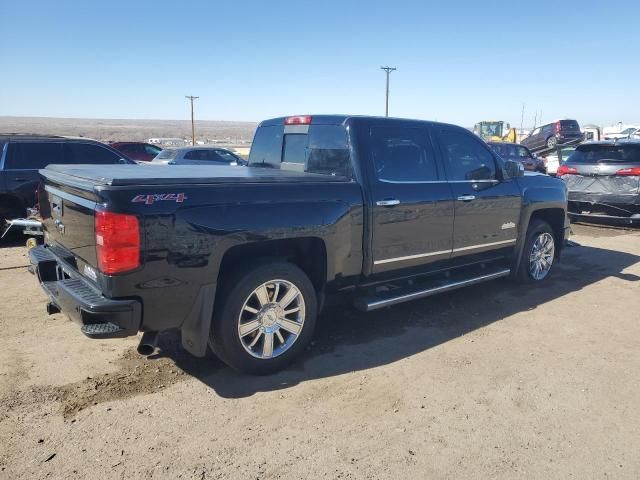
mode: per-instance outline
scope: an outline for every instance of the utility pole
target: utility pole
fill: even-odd
[[[192,133],[192,145],[195,146],[195,134],[194,115],[194,111],[193,104],[194,100],[199,99],[199,97],[197,96],[185,96],[186,99],[190,100],[191,108],[191,113]]]
[[[390,73],[396,70],[398,70],[394,67],[385,66],[380,68],[386,72],[386,95],[385,112],[385,116],[388,117],[389,115],[389,79]]]

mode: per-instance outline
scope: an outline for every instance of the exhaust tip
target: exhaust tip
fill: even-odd
[[[152,355],[155,351],[157,347],[157,342],[158,332],[144,332],[141,340],[137,348],[138,353],[143,356],[147,356]]]

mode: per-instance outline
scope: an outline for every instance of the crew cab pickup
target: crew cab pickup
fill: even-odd
[[[256,131],[247,168],[190,166],[85,165],[50,166],[40,172],[44,179],[39,195],[46,236],[44,245],[29,250],[33,269],[49,297],[48,312],[62,311],[79,323],[82,333],[93,338],[122,337],[144,332],[139,349],[142,354],[153,353],[158,332],[179,329],[184,348],[196,356],[205,356],[208,347],[224,361],[239,371],[262,374],[283,368],[305,349],[312,336],[319,312],[330,299],[345,298],[366,312],[508,275],[523,282],[544,282],[559,257],[567,230],[567,189],[561,180],[538,174],[524,176],[521,165],[500,159],[482,140],[461,127],[424,121],[369,117],[319,115],[278,118],[262,122]]]

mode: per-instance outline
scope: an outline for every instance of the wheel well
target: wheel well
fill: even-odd
[[[560,208],[551,208],[549,209],[544,209],[533,212],[530,219],[530,222],[535,219],[539,219],[548,223],[552,228],[556,245],[556,252],[558,252],[562,249],[564,237],[565,215],[565,211]]]
[[[326,250],[324,242],[320,238],[311,237],[305,238],[274,240],[245,244],[233,247],[226,252],[223,258],[218,275],[218,286],[222,277],[228,273],[237,272],[240,267],[245,265],[250,266],[262,261],[277,260],[283,260],[293,263],[304,271],[312,282],[317,292],[321,292],[326,281]]]
[[[4,214],[9,214],[13,218],[17,218],[26,216],[26,210],[20,199],[10,195],[0,195],[0,216]]]

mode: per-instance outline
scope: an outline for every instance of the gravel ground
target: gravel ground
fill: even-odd
[[[82,336],[77,327],[61,315],[46,316],[44,295],[25,267],[27,260],[23,246],[0,247],[0,479],[52,478],[293,478],[511,478],[640,478],[640,448],[640,231],[574,226],[577,247],[568,248],[555,273],[544,286],[526,289],[502,280],[368,314],[339,310],[325,312],[310,351],[297,365],[275,376],[255,378],[238,375],[213,358],[198,360],[181,351],[173,334],[162,335],[160,352],[149,360],[135,355],[136,338],[95,342]]]

